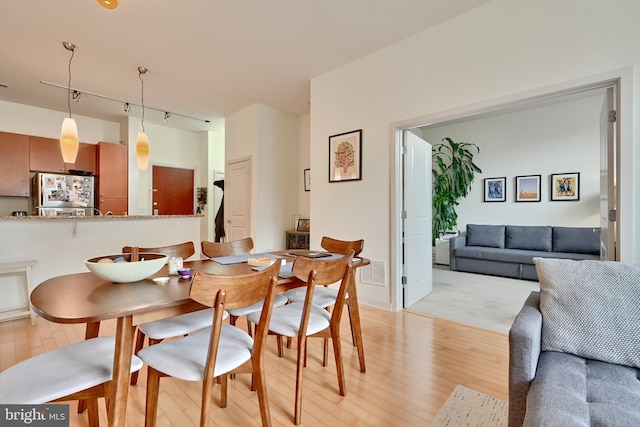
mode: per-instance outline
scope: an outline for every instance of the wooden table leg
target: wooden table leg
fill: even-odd
[[[363,342],[361,325],[359,313],[359,308],[355,275],[355,269],[353,269],[351,275],[350,284],[348,294],[348,306],[351,314],[352,332],[355,338],[356,346],[359,358],[360,370],[362,373],[366,372]]]
[[[125,424],[126,406],[128,397],[129,381],[135,329],[132,322],[132,316],[127,316],[118,318],[115,339],[116,337],[112,386],[110,391],[111,395],[110,403],[108,406],[108,418],[110,427],[123,427]]]

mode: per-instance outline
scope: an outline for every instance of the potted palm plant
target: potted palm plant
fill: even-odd
[[[441,144],[437,144],[432,147],[433,204],[432,234],[434,241],[447,231],[456,229],[458,215],[456,211],[459,200],[467,196],[469,192],[476,173],[482,173],[482,171],[473,161],[474,156],[479,153],[479,147],[473,143],[455,142],[450,137],[444,137]]]

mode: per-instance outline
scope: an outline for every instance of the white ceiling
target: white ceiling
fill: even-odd
[[[257,102],[298,116],[309,113],[310,79],[390,45],[485,3],[490,0],[185,0],[122,0],[115,11],[104,10],[95,0],[5,1],[0,17],[0,81],[10,88],[0,88],[0,100],[67,112],[68,65],[70,53],[61,46],[63,41],[72,41],[77,47],[71,66],[72,88],[136,104],[142,102],[137,66],[147,67],[150,71],[144,76],[145,122],[163,124],[164,113],[148,109],[153,108],[174,113],[167,126],[196,131],[223,130],[225,116]],[[117,122],[126,115],[122,104],[84,94],[78,103],[71,101],[72,113]],[[180,119],[176,113],[209,121],[210,125],[198,120]],[[141,109],[133,106],[129,114],[140,118]],[[47,86],[40,81],[50,82],[64,87]]]

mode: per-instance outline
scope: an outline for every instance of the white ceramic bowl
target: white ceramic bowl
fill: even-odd
[[[97,257],[86,260],[85,264],[90,271],[102,279],[117,283],[135,282],[146,278],[158,272],[164,265],[167,261],[168,256],[163,254],[147,253],[140,253],[139,257],[143,261],[133,262],[128,262],[130,258],[131,254],[120,254]],[[97,262],[106,258],[113,260],[120,258],[124,258],[127,262]]]

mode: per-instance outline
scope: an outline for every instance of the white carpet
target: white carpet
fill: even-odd
[[[448,270],[447,266],[433,266],[433,292],[412,306],[407,310],[455,321],[464,324],[507,334],[517,314],[531,291],[539,289],[539,282],[452,271]]]
[[[508,423],[508,406],[506,402],[489,395],[468,388],[458,384],[433,421],[430,427],[506,427]]]

